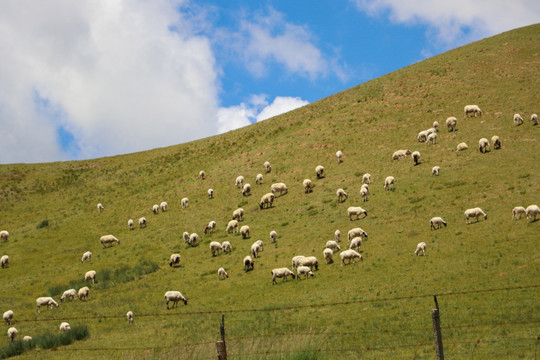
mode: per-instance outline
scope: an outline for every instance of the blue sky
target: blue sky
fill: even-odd
[[[453,48],[518,27],[540,22],[540,2],[529,0],[504,1],[500,0],[408,0],[271,1],[95,0],[34,2],[30,0],[7,0],[0,3],[0,124],[3,140],[0,144],[0,163],[41,162],[85,159],[128,153],[181,143],[221,133],[278,115]]]

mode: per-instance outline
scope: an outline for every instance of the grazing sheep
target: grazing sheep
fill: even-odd
[[[152,210],[154,214],[158,214],[159,212],[159,205],[155,204],[154,206],[153,204]]]
[[[199,173],[198,178],[202,180],[204,180],[206,177],[205,171],[203,170],[202,169]]]
[[[258,185],[262,184],[263,180],[263,175],[259,173],[258,175],[257,173],[256,180],[256,184],[260,184]]]
[[[338,150],[335,155],[336,155],[338,163],[338,164],[342,162],[343,155],[342,151]]]
[[[354,228],[348,231],[348,242],[350,242],[353,238],[357,237],[361,237],[367,240],[368,236],[368,235],[363,229],[359,228]]]
[[[186,208],[188,207],[188,203],[189,201],[187,197],[185,197],[181,199],[181,206],[182,208]]]
[[[514,113],[513,119],[514,125],[517,126],[522,125],[524,122],[523,118],[519,115],[521,114],[516,113],[515,115]]]
[[[338,245],[336,241],[332,240],[330,240],[326,242],[325,248],[331,249],[333,252],[342,250],[341,249],[339,245]]]
[[[217,226],[216,221],[211,221],[205,226],[204,233],[205,234],[206,234],[211,231],[213,231],[215,230]]]
[[[340,242],[341,233],[339,229],[337,230],[336,230],[334,234],[334,238],[336,242]]]
[[[371,184],[371,174],[367,173],[366,172],[363,176],[362,181],[363,184]]]
[[[127,318],[129,324],[132,324],[134,320],[134,315],[132,311],[128,311],[126,314],[126,318]]]
[[[307,279],[308,277],[309,276],[314,277],[314,273],[313,272],[309,267],[305,266],[300,266],[296,268],[297,274],[297,280],[301,280],[301,276],[304,275],[304,278]]]
[[[129,230],[134,230],[134,223],[133,219],[129,219],[128,222],[128,226]]]
[[[264,245],[263,241],[259,239],[260,240],[256,240],[255,243],[258,244],[259,248],[259,251],[263,251],[264,249]]]
[[[514,207],[512,211],[512,218],[513,220],[517,220],[521,219],[521,215],[527,216],[526,215],[526,210],[524,207],[518,206],[516,207]]]
[[[298,266],[306,266],[313,270],[313,269],[318,270],[318,262],[317,258],[313,256],[308,256],[310,257],[303,257],[299,259],[298,260],[297,262]]]
[[[89,293],[89,288],[85,286],[85,287],[80,288],[78,292],[78,297],[82,302],[83,298],[86,302],[87,301]]]
[[[239,208],[235,210],[234,209],[232,216],[232,220],[236,220],[241,221],[243,220],[244,210],[243,208]]]
[[[87,272],[86,272],[84,277],[84,281],[92,280],[91,281],[93,285],[94,284],[96,279],[96,271],[92,270]]]
[[[173,306],[171,308],[177,307],[179,301],[183,301],[186,306],[188,301],[179,291],[167,291],[164,296],[166,300],[166,305],[167,309],[169,309],[169,305],[168,307],[169,302],[173,302]]]
[[[414,253],[417,257],[419,254],[421,250],[422,252],[424,257],[426,254],[426,248],[427,246],[425,242],[421,242],[419,243],[418,243],[417,247]]]
[[[232,246],[230,242],[228,241],[224,241],[222,244],[222,249],[223,253],[230,253],[232,250]]]
[[[9,257],[8,255],[4,255],[0,258],[0,262],[1,268],[7,268],[9,265]]]
[[[446,120],[446,125],[449,132],[454,132],[456,129],[457,123],[457,119],[454,117],[448,117]]]
[[[292,258],[292,268],[295,269],[296,269],[296,268],[299,264],[299,260],[305,257],[306,256],[301,255],[297,255]]]
[[[351,264],[351,262],[354,263],[356,258],[360,259],[360,261],[363,261],[363,256],[354,250],[350,249],[349,249],[340,253],[341,262],[341,266],[342,266],[346,265],[344,260],[349,260],[347,264]]]
[[[252,258],[250,257],[252,256],[247,255],[243,260],[244,268],[245,272],[247,272],[254,269],[254,263]]]
[[[60,299],[61,302],[63,302],[69,299],[70,300],[74,300],[77,296],[77,291],[74,289],[70,289],[65,291],[64,291]]]
[[[427,131],[423,130],[425,131],[420,131],[417,136],[417,141],[420,142],[425,142],[427,139],[428,134]],[[398,152],[395,152],[393,156],[393,160],[396,160],[402,157],[404,156],[399,156],[399,154],[395,154]],[[395,159],[394,157],[395,155]]]
[[[536,114],[532,114],[531,117],[531,121],[533,126],[539,125],[538,124],[538,115]]]
[[[304,179],[303,182],[303,186],[306,194],[312,192],[312,183],[310,179]]]
[[[147,221],[145,217],[141,217],[138,221],[140,229],[141,228],[145,228],[147,224]]]
[[[434,230],[439,229],[444,225],[445,228],[447,225],[447,223],[440,217],[432,217],[434,218],[430,219],[430,230]]]
[[[66,332],[70,330],[71,330],[70,324],[66,322],[62,322],[59,327],[60,332],[61,331]]]
[[[392,176],[388,176],[387,178],[386,176],[384,187],[385,190],[393,190],[394,188],[395,182],[395,178]]]
[[[489,142],[486,138],[482,138],[479,140],[478,147],[480,152],[482,153],[486,153],[489,149],[490,147]]]
[[[91,259],[92,255],[93,254],[89,251],[88,251],[84,253],[81,259],[82,264],[83,263],[86,262],[86,261]]]
[[[363,214],[364,216],[363,218],[367,217],[367,211],[360,207],[349,207],[347,210],[348,216],[351,221],[353,220],[352,217],[355,216],[358,221],[360,215]]]
[[[197,244],[199,237],[197,233],[194,233],[190,234],[188,245],[189,244],[191,246],[195,246]]]
[[[235,181],[235,185],[237,188],[241,188],[243,186],[244,182],[244,177],[240,175],[240,176],[237,177]]]
[[[317,178],[318,179],[323,178],[324,176],[324,167],[321,165],[317,165],[319,166],[316,166],[315,170]]]
[[[360,190],[360,194],[363,202],[367,202],[368,200],[369,189],[363,186],[367,186],[365,183],[361,188]]]
[[[214,190],[211,188],[207,190],[208,197],[209,199],[213,199],[214,195]]]
[[[270,233],[270,238],[272,243],[275,243],[277,240],[277,232],[274,230],[273,229]]]
[[[222,280],[229,277],[229,275],[222,266],[218,270],[218,276],[219,280]]]
[[[259,239],[258,241],[254,242],[251,247],[251,253],[255,259],[256,257],[257,259],[259,251],[262,251],[262,247]]]
[[[468,145],[466,143],[462,142],[457,145],[456,152],[463,151],[464,151],[468,149]]]
[[[167,202],[164,201],[160,203],[160,208],[162,212],[167,212],[168,210],[168,206]]]
[[[433,127],[438,133],[439,129],[439,125],[438,121],[434,121],[433,123]]]
[[[209,244],[209,248],[212,254],[212,256],[216,256],[218,254],[223,251],[222,246],[219,242],[215,241],[213,241]]]
[[[334,263],[333,262],[333,253],[332,249],[326,248],[323,251],[323,256],[325,260],[326,264]]]
[[[393,153],[392,158],[394,160],[398,160],[406,156],[411,155],[412,152],[408,149],[404,149],[402,150],[398,150]]]
[[[420,152],[416,151],[414,151],[411,156],[413,160],[415,166],[419,164],[420,154]]]
[[[432,127],[432,128],[427,129],[426,132],[428,136],[433,133],[436,133],[437,131],[437,129],[436,129]]]
[[[11,310],[9,310],[3,313],[3,318],[7,325],[11,325],[14,316],[14,312]]]
[[[466,105],[464,108],[465,117],[470,117],[469,115],[471,114],[475,116],[473,117],[482,116],[482,110],[477,106],[479,105]]]
[[[436,144],[437,137],[437,133],[432,133],[428,135],[426,143],[427,145],[432,144]]]
[[[273,203],[273,202],[275,199],[275,195],[272,193],[268,193],[264,195],[261,198],[259,205],[261,210],[266,206],[266,208],[268,208],[272,207]]]
[[[23,339],[23,341],[28,341],[26,342],[32,341],[32,337],[27,335],[28,336],[24,336]]]
[[[231,233],[238,232],[238,221],[236,220],[230,220],[226,228],[226,232],[230,234]]]
[[[40,311],[40,307],[43,306],[47,306],[47,308],[52,308],[53,306],[57,307],[59,306],[57,302],[51,297],[40,297],[36,299],[37,312],[39,313]]]
[[[434,166],[432,169],[432,176],[439,176],[440,167],[438,166]]]
[[[250,237],[250,227],[247,225],[245,225],[240,228],[240,234],[241,234],[243,239]]]
[[[18,333],[17,329],[14,327],[10,327],[7,331],[8,340],[11,342],[14,342],[14,340]]]
[[[7,230],[4,230],[0,231],[0,239],[4,241],[8,241],[9,237],[9,232]]]
[[[474,217],[476,218],[476,222],[478,222],[480,216],[483,216],[486,221],[487,219],[487,214],[480,208],[479,207],[475,208],[467,209],[464,214],[466,219],[466,223],[469,224],[470,224],[470,220],[468,220],[472,217]]]
[[[248,182],[247,184],[244,184],[242,191],[242,195],[245,196],[249,196],[251,193],[251,186]]]
[[[536,219],[537,215],[540,215],[540,208],[536,205],[531,205],[526,208],[526,212],[527,218],[529,221],[529,222],[533,222],[537,220]]]
[[[265,161],[263,165],[263,166],[265,169],[266,173],[270,173],[272,169],[272,168],[269,162],[267,161]]]
[[[492,136],[491,140],[493,144],[493,148],[496,149],[500,149],[501,147],[501,143],[500,139],[497,135],[493,135],[495,136]]]
[[[176,254],[171,254],[169,264],[170,267],[173,267],[173,265],[180,265],[181,261],[181,257],[180,254],[174,253]]]
[[[121,241],[112,235],[105,235],[100,238],[100,241],[102,248],[105,248],[105,245],[108,244],[117,243],[119,246]]]
[[[184,231],[182,236],[184,240],[185,243],[189,243],[189,233],[186,231]]]
[[[288,189],[286,185],[283,183],[275,183],[271,185],[271,192],[274,194],[279,191],[281,197],[284,191],[285,194],[288,193]]]
[[[104,209],[103,205],[100,203],[98,203],[97,206],[98,212],[101,213]]]
[[[351,240],[349,248],[350,249],[358,251],[362,244],[362,237],[356,237]]]
[[[336,194],[338,197],[338,202],[342,202],[346,200],[344,199],[348,199],[348,195],[342,188],[338,188],[336,192]]]
[[[271,271],[272,277],[272,285],[277,284],[276,278],[283,278],[282,282],[283,281],[287,281],[287,277],[291,275],[293,279],[295,279],[295,275],[290,269],[283,267],[285,268],[278,268],[274,269]]]

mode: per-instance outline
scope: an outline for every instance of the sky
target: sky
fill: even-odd
[[[148,0],[1,0],[0,8],[0,164],[46,162],[89,159],[141,151],[183,143],[233,130],[290,111],[440,53],[512,29],[540,22],[540,0],[337,0],[329,1],[297,0],[224,1]]]

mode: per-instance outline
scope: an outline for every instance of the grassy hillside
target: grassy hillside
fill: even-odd
[[[89,326],[90,338],[55,350],[30,350],[21,359],[80,357],[87,359],[120,358],[214,358],[222,311],[226,314],[227,347],[231,358],[393,358],[434,358],[430,311],[434,306],[431,294],[438,293],[446,358],[530,358],[539,353],[537,337],[540,323],[538,295],[540,250],[538,245],[540,222],[511,221],[511,208],[540,203],[540,126],[531,127],[530,114],[539,112],[540,64],[540,24],[518,29],[447,52],[270,120],[215,137],[150,151],[88,161],[0,166],[0,228],[10,231],[9,241],[0,243],[0,255],[8,254],[12,262],[8,269],[0,269],[0,311],[13,310],[20,337],[58,331],[60,321]],[[336,252],[334,264],[325,265],[321,252],[338,228],[345,248],[347,230],[360,226],[370,235],[362,246],[364,262],[342,267]],[[96,269],[99,282],[91,287],[89,302],[73,301],[36,314],[35,298],[81,286],[84,272]],[[300,254],[317,256],[321,264],[313,279],[272,284],[270,270],[290,265],[292,256]],[[251,226],[251,237],[245,240],[224,230],[237,206],[246,209],[243,223]],[[290,193],[277,198],[272,209],[260,211],[258,201],[274,181],[287,183]],[[256,239],[265,241],[265,247],[252,272],[244,273],[242,260]],[[435,146],[416,142],[417,132],[429,128],[436,119],[442,126]],[[190,302],[167,311],[163,295],[168,290],[180,290]],[[501,137],[502,149],[483,154],[476,150],[479,138]],[[414,167],[410,157],[392,162],[391,154],[398,149],[419,150],[422,164]],[[233,253],[212,257],[207,246],[212,241],[232,241]],[[466,226],[463,211],[480,206],[489,218]],[[359,192],[362,174],[372,173],[369,202],[362,204]],[[239,174],[252,184],[253,195],[245,198],[233,184]],[[350,222],[346,211],[349,206],[363,206],[370,216]],[[465,104],[478,104],[484,112],[483,117],[466,119],[462,111]],[[201,246],[188,248],[180,237],[184,231],[199,233]],[[98,238],[113,233],[122,243],[102,250]],[[446,228],[430,232],[429,218],[440,215],[449,223]],[[146,216],[148,227],[129,231],[126,220]],[[254,181],[267,159],[274,167],[259,186]],[[457,132],[448,133],[443,124],[448,116],[458,117]],[[420,240],[427,243],[427,257],[417,257],[412,254]],[[167,200],[170,211],[153,215],[151,206]],[[168,267],[169,255],[179,252],[183,263],[177,268]],[[382,184],[389,174],[396,178],[395,191],[385,191]],[[313,193],[304,194],[301,181],[309,177],[315,185]],[[338,204],[335,192],[340,186],[350,194],[347,201]],[[218,231],[204,236],[204,225],[211,220],[217,221]],[[526,120],[524,126],[514,127],[511,117],[518,111]],[[231,277],[219,282],[216,270],[223,265]],[[317,180],[313,169],[324,164],[327,176]],[[123,315],[130,309],[135,313],[135,323],[129,326]],[[87,249],[94,253],[91,261],[83,264],[79,259]],[[455,147],[465,141],[470,150],[456,154]],[[269,231],[277,230],[278,243],[270,244]],[[342,149],[345,161],[338,165],[334,153]],[[440,177],[430,176],[433,165],[441,166]],[[189,197],[189,207],[182,210],[179,199]],[[215,189],[215,199],[207,199],[207,188]],[[201,169],[209,176],[204,181],[196,178]],[[98,201],[106,208],[101,214],[96,209]]]

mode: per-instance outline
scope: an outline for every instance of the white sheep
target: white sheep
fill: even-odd
[[[229,275],[222,266],[218,270],[218,276],[219,280],[222,280],[229,277]]]
[[[423,130],[424,131],[420,131],[417,135],[417,141],[420,142],[425,142],[427,139],[428,134],[427,131]],[[395,161],[403,156],[399,156],[399,154],[394,153],[393,158]],[[394,159],[394,155],[396,156]]]
[[[209,248],[212,254],[212,256],[216,256],[218,254],[223,251],[222,246],[219,242],[215,241],[213,241],[209,243]]]
[[[277,240],[277,232],[274,230],[273,229],[270,233],[270,238],[272,243],[275,243]]]
[[[287,281],[287,276],[292,276],[293,280],[295,278],[295,274],[289,269],[285,267],[283,268],[278,268],[271,270],[272,278],[272,285],[277,284],[276,278],[283,278],[283,281]]]
[[[432,176],[439,176],[440,168],[440,166],[434,166],[432,169],[432,173],[431,171]]]
[[[261,198],[259,205],[261,210],[266,206],[266,208],[268,208],[272,207],[273,203],[273,202],[275,199],[275,195],[272,193],[268,193],[264,195]]]
[[[4,230],[0,231],[0,239],[4,241],[8,241],[9,237],[9,232],[7,230]]]
[[[259,173],[258,175],[257,173],[256,180],[256,184],[260,185],[261,183],[262,185],[263,179],[263,175]]]
[[[363,218],[367,217],[367,211],[360,207],[349,207],[347,210],[348,216],[351,221],[354,220],[351,218],[355,215],[357,220],[361,218],[358,217],[362,214],[365,216]]]
[[[275,183],[271,185],[271,192],[274,194],[279,191],[280,195],[280,197],[283,193],[287,194],[288,193],[288,189],[286,185],[283,183]]]
[[[185,232],[183,232],[182,238],[184,239],[184,243],[187,243],[185,244],[189,243],[189,234],[186,230]]]
[[[350,242],[353,238],[357,237],[361,237],[365,239],[369,238],[368,237],[368,235],[363,229],[359,228],[354,228],[348,231],[348,242]]]
[[[60,301],[63,302],[69,299],[70,300],[74,300],[77,296],[77,291],[74,289],[71,289],[64,291],[61,297],[60,296]]]
[[[85,302],[86,300],[87,302],[89,293],[89,288],[85,286],[85,287],[80,288],[78,292],[78,297],[82,302],[83,298]]]
[[[426,248],[427,246],[425,242],[421,242],[419,243],[418,243],[417,247],[414,253],[417,257],[419,254],[421,250],[422,252],[424,257],[426,254]]]
[[[141,228],[145,228],[147,224],[147,221],[145,217],[140,217],[138,221],[140,229]]]
[[[406,156],[411,155],[412,152],[408,149],[401,149],[403,150],[398,150],[393,153],[392,158],[394,160],[398,160]]]
[[[367,186],[365,183],[361,188],[360,190],[360,194],[363,202],[367,202],[368,200],[369,189],[363,186]]]
[[[348,199],[348,194],[342,188],[338,188],[336,192],[336,194],[338,198],[338,202],[342,202],[346,200],[344,199]]]
[[[232,250],[232,246],[230,242],[228,241],[224,241],[222,244],[222,249],[223,253],[230,253]]]
[[[468,145],[464,142],[460,143],[459,143],[456,148],[456,152],[463,151],[467,150],[468,149]]]
[[[248,183],[244,184],[244,185],[242,189],[242,195],[245,196],[249,196],[251,193],[251,185]]]
[[[92,255],[93,254],[89,251],[86,251],[82,256],[81,261],[82,263],[86,262],[86,261],[91,259]]]
[[[492,136],[491,140],[493,144],[493,148],[496,149],[500,149],[501,147],[501,143],[500,139],[497,135],[493,135],[495,136]]]
[[[526,212],[527,218],[529,221],[529,222],[533,222],[537,220],[536,219],[537,215],[540,215],[540,208],[536,205],[531,205],[526,208]]]
[[[512,211],[512,218],[513,220],[517,220],[521,219],[521,215],[527,216],[526,215],[526,210],[524,207],[518,206],[516,207],[514,207]]]
[[[233,220],[229,221],[226,228],[226,232],[230,234],[238,231],[238,221],[236,220]]]
[[[259,253],[262,249],[262,247],[259,241],[257,241],[253,243],[251,247],[251,253],[254,258],[258,258],[259,257]]]
[[[187,208],[188,206],[189,199],[186,197],[185,197],[181,199],[181,207],[183,208]]]
[[[43,306],[47,306],[47,308],[52,308],[53,306],[58,307],[59,307],[58,303],[51,297],[40,297],[36,299],[37,312],[39,313],[40,311],[40,307]]]
[[[482,116],[482,110],[477,106],[479,105],[466,105],[464,108],[465,117],[471,117],[468,115],[472,114],[474,117],[481,116]]]
[[[303,182],[303,186],[306,194],[312,192],[312,183],[310,179],[304,179]]]
[[[86,272],[84,277],[84,281],[86,281],[91,280],[92,284],[94,284],[96,280],[96,272],[95,270],[91,270],[91,271]]]
[[[166,305],[167,309],[169,309],[169,305],[168,307],[169,302],[173,302],[173,306],[171,308],[177,307],[179,301],[183,301],[186,306],[188,301],[179,291],[167,291],[164,296],[166,300]]]
[[[254,269],[254,264],[253,260],[250,255],[247,255],[243,260],[244,268],[245,272],[247,272]]]
[[[9,257],[8,255],[4,255],[0,258],[0,262],[1,268],[7,268],[9,265]]]
[[[437,133],[431,133],[427,138],[426,144],[428,145],[431,144],[436,144],[437,137]]]
[[[412,160],[413,158],[414,165],[418,165],[419,163],[420,156],[420,152],[419,151],[415,151],[411,154]]]
[[[169,264],[170,267],[173,267],[175,265],[180,265],[181,261],[181,257],[180,254],[174,253],[176,254],[171,254]]]
[[[533,126],[539,125],[538,124],[538,115],[536,114],[532,114],[531,117],[531,121]]]
[[[333,253],[332,249],[326,248],[323,251],[323,256],[325,260],[326,264],[334,263],[333,262]]]
[[[524,122],[523,118],[519,115],[521,114],[516,113],[515,115],[514,113],[513,119],[514,125],[517,126],[522,125]]]
[[[456,117],[448,117],[446,120],[446,125],[449,132],[454,132],[456,129],[457,124],[457,120]]]
[[[349,260],[347,264],[351,264],[351,262],[354,263],[356,258],[361,259],[359,260],[363,261],[363,256],[354,250],[350,249],[349,249],[340,253],[341,262],[341,266],[342,266],[346,265],[344,260]]]
[[[167,212],[168,210],[168,206],[167,202],[164,201],[160,203],[160,208],[162,212]]]
[[[23,341],[28,341],[26,342],[32,341],[32,337],[27,335],[23,337]]]
[[[323,178],[324,176],[324,167],[322,165],[318,165],[317,167],[316,165],[315,171],[317,179]]]
[[[7,325],[11,325],[14,317],[14,312],[11,310],[9,310],[3,313],[3,318]]]
[[[206,234],[211,231],[213,231],[215,230],[217,226],[216,221],[211,221],[205,226],[204,233],[205,234]]]
[[[295,269],[296,269],[296,268],[299,264],[299,260],[305,257],[306,256],[301,255],[297,255],[292,258],[292,268]]]
[[[483,216],[486,221],[487,219],[487,214],[480,208],[479,207],[475,208],[467,209],[464,214],[466,219],[466,223],[469,224],[470,224],[470,220],[468,220],[472,217],[474,217],[476,218],[476,222],[478,222],[480,216]]]
[[[206,177],[205,171],[203,170],[202,169],[199,173],[198,178],[202,180],[204,180]]]
[[[247,225],[245,225],[240,228],[240,234],[241,234],[243,239],[249,238],[250,236],[250,227]]]
[[[433,133],[436,133],[437,131],[437,129],[433,127],[428,129],[427,128],[426,132],[428,136]]]
[[[337,242],[334,240],[330,240],[326,242],[325,248],[331,249],[333,252],[338,251],[342,250],[341,249]]]
[[[258,244],[259,248],[259,251],[263,251],[264,249],[264,245],[263,241],[259,239],[260,240],[256,240],[255,243]]]
[[[433,123],[433,127],[438,133],[439,129],[439,125],[438,121],[434,121]]]
[[[339,229],[335,231],[334,234],[334,238],[336,242],[340,242],[341,233]]]
[[[103,205],[100,203],[98,203],[97,206],[98,212],[101,213],[104,209]]]
[[[272,169],[272,168],[269,162],[267,161],[265,161],[263,165],[264,169],[265,169],[266,173],[270,173]]]
[[[232,220],[236,220],[241,221],[243,220],[244,210],[243,208],[239,208],[235,210],[234,209],[232,216]]]
[[[128,222],[128,226],[129,230],[134,230],[134,223],[133,219],[129,219]]]
[[[370,173],[366,173],[363,175],[362,182],[364,184],[371,184],[371,175]]]
[[[350,242],[349,250],[350,249],[358,251],[362,244],[362,237],[354,237]]]
[[[132,311],[128,311],[126,314],[126,318],[127,318],[129,324],[132,324],[134,320],[134,315]]]
[[[481,138],[479,141],[478,146],[479,150],[481,153],[485,153],[489,150],[490,146],[489,141],[485,138]]]
[[[214,190],[211,188],[207,190],[208,197],[209,199],[213,199],[214,195]]]
[[[447,223],[440,217],[434,217],[430,219],[430,230],[434,230],[439,229],[444,225],[445,228],[447,225]]]
[[[335,155],[336,155],[336,159],[337,157],[338,164],[342,162],[343,155],[342,151],[338,150]]]
[[[241,188],[243,186],[244,182],[244,177],[240,175],[240,176],[237,177],[235,181],[235,185],[237,188]]]
[[[309,276],[314,277],[314,273],[313,272],[309,267],[305,266],[300,266],[296,268],[297,274],[297,280],[301,280],[302,275],[304,275],[304,278],[307,279],[308,277]]]
[[[318,261],[316,257],[314,256],[309,256],[307,257],[303,257],[299,259],[298,260],[297,262],[298,266],[306,266],[313,270],[313,269],[318,270]]]
[[[102,248],[105,248],[105,245],[108,244],[117,243],[119,246],[120,242],[121,241],[112,235],[105,235],[100,238],[100,241]]]
[[[14,327],[10,327],[7,331],[8,340],[11,342],[14,342],[14,340],[18,333],[17,329]]]
[[[155,204],[154,206],[153,204],[152,210],[154,214],[158,214],[159,212],[159,205]]]
[[[199,237],[197,233],[191,233],[189,237],[189,242],[187,243],[191,246],[195,246],[197,243],[199,239]]]
[[[394,188],[395,183],[395,179],[393,176],[389,176],[385,178],[384,189],[387,190],[393,190]]]

